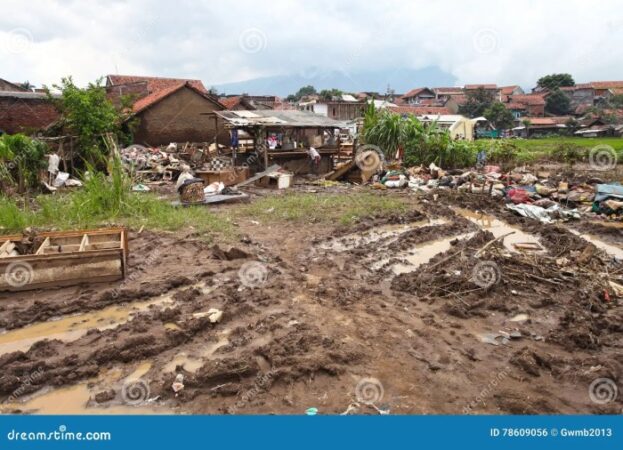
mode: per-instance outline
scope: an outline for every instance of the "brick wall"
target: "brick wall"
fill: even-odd
[[[30,133],[48,126],[59,118],[59,113],[46,99],[36,98],[28,98],[0,97],[0,129],[7,133],[12,134],[20,132]]]
[[[107,96],[111,102],[117,106],[121,105],[120,98],[123,96],[131,96],[135,101],[148,95],[148,87],[146,81],[141,81],[137,82],[111,86],[106,86]]]
[[[219,119],[218,130],[215,126],[215,120],[213,115],[204,115],[200,113],[208,113],[222,109],[190,88],[183,88],[167,97],[138,115],[140,123],[134,139],[136,143],[153,146],[167,144],[171,142],[213,142],[215,133],[219,133],[219,142],[226,145],[230,143],[229,133],[224,129],[222,121]]]

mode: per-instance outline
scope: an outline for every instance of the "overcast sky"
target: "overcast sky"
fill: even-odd
[[[81,84],[110,73],[200,78],[207,86],[268,76],[294,74],[312,77],[325,71],[357,72],[371,70],[417,69],[434,65],[456,77],[457,83],[492,82],[532,87],[539,75],[555,72],[571,72],[577,81],[623,79],[623,9],[620,2],[609,0],[590,2],[585,0],[495,1],[430,1],[400,0],[367,2],[359,0],[304,1],[282,0],[191,1],[187,0],[109,0],[105,1],[3,0],[0,18],[0,77],[13,81],[28,80],[36,85],[57,83],[63,76],[71,75]]]

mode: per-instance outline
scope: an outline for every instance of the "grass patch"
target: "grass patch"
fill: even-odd
[[[618,152],[623,151],[623,138],[614,137],[592,138],[570,137],[561,137],[534,138],[530,139],[517,139],[512,141],[521,149],[531,152],[539,152],[548,153],[552,151],[561,144],[574,144],[589,149],[598,145],[608,145],[612,147]]]
[[[338,223],[342,225],[349,225],[364,217],[381,214],[400,213],[406,212],[410,207],[401,199],[378,194],[368,193],[329,194],[307,194],[287,193],[280,196],[266,197],[232,211],[233,216],[239,218],[253,218],[264,223],[277,222],[312,223]]]
[[[33,208],[20,207],[14,200],[0,197],[0,234],[18,233],[27,227],[64,230],[71,229],[85,229],[115,225],[122,225],[137,229],[144,225],[146,229],[172,231],[192,227],[198,232],[207,234],[209,239],[213,234],[222,234],[229,238],[234,235],[233,226],[229,220],[211,212],[205,206],[197,206],[176,208],[150,194],[129,194],[118,209],[110,209],[96,202],[82,191],[62,196],[38,196]]]

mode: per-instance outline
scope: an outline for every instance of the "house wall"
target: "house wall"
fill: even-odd
[[[332,119],[341,121],[348,120],[353,120],[358,118],[363,117],[363,112],[366,106],[365,102],[331,102],[327,104],[327,116]]]
[[[12,91],[23,92],[27,90],[20,87],[16,87],[14,84],[2,79],[0,79],[0,91]]]
[[[47,99],[43,98],[30,98],[0,97],[0,130],[10,134],[19,133],[19,132],[30,133],[48,126],[59,118],[59,113]]]
[[[135,134],[134,142],[151,146],[167,144],[173,142],[213,142],[215,136],[218,132],[218,142],[226,145],[230,144],[229,132],[224,128],[222,120],[218,119],[218,127],[215,126],[215,116],[201,114],[223,109],[189,88],[183,88],[160,101],[138,115],[140,121],[138,129]]]
[[[534,117],[541,117],[545,115],[545,105],[527,105],[528,115]]]

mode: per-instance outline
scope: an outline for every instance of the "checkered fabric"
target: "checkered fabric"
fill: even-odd
[[[223,157],[218,157],[209,161],[209,166],[211,171],[221,171],[229,168],[233,166],[233,162],[231,158]]]

